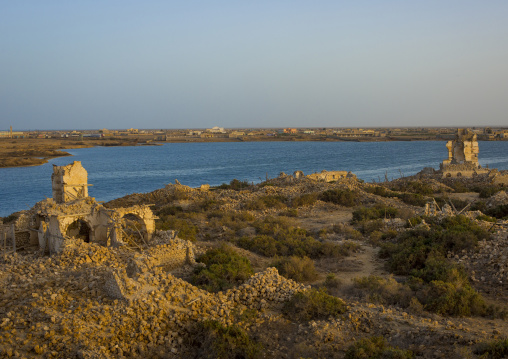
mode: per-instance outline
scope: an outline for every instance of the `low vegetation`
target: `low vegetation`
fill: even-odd
[[[196,268],[191,280],[192,283],[211,292],[215,292],[222,291],[240,284],[253,275],[253,270],[250,261],[237,253],[229,245],[222,245],[220,248],[208,250],[204,255],[196,259],[198,262],[203,263],[206,267],[201,266]]]
[[[244,189],[248,188],[250,185],[247,180],[241,181],[237,179],[232,179],[229,184],[225,184],[225,183],[215,188],[220,189],[229,189],[238,191]]]
[[[302,257],[292,256],[290,257],[285,257],[279,258],[274,261],[272,265],[277,268],[280,274],[289,279],[301,282],[307,281],[311,281],[317,279],[318,273],[314,265],[314,261],[307,257]]]
[[[324,202],[328,202],[347,207],[352,207],[358,204],[360,199],[360,193],[357,191],[338,189],[331,189],[321,193],[318,198]]]
[[[345,359],[407,359],[414,358],[414,354],[410,351],[397,348],[389,345],[383,337],[379,336],[376,337],[364,338],[351,345],[346,352]]]
[[[502,359],[508,357],[508,339],[499,339],[501,340],[492,341],[485,343],[480,344],[476,350],[475,349],[475,354],[479,355],[483,358],[494,359]]]
[[[493,314],[493,308],[488,307],[480,294],[471,287],[464,269],[446,258],[448,252],[456,252],[466,249],[473,249],[478,241],[489,237],[489,233],[464,216],[446,217],[442,222],[434,222],[431,230],[412,230],[402,233],[391,242],[383,243],[381,255],[386,258],[390,271],[396,274],[409,276],[409,280],[403,288],[397,283],[372,279],[357,282],[358,287],[370,287],[370,298],[378,301],[382,299],[394,304],[409,305],[408,296],[408,289],[412,291],[412,296],[418,300],[426,310],[445,315],[465,316]]]
[[[398,214],[398,209],[388,206],[378,204],[373,207],[359,207],[353,211],[353,220],[352,218],[353,223],[357,223],[362,221],[375,219],[388,218],[386,219],[395,218]]]
[[[270,195],[261,196],[256,198],[256,199],[246,203],[245,208],[249,210],[261,210],[265,209],[270,208],[282,209],[287,207],[286,203],[287,199],[281,196]]]
[[[191,329],[191,341],[188,345],[196,349],[196,357],[213,359],[217,358],[232,359],[242,358],[247,359],[255,359],[261,356],[263,348],[262,344],[255,341],[248,335],[246,331],[235,325],[226,326],[215,320],[207,320],[196,323]]]
[[[284,303],[283,312],[288,318],[299,321],[303,321],[327,319],[330,317],[336,317],[346,312],[346,305],[343,300],[327,293],[323,287],[322,289],[312,289],[295,294],[290,301]]]

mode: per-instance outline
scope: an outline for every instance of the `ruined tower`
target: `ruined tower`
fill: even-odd
[[[482,173],[486,173],[489,171],[482,168],[478,161],[479,145],[478,147],[477,135],[469,129],[458,129],[455,139],[447,142],[446,146],[448,150],[448,159],[443,161],[440,166],[442,172],[444,177],[462,177],[460,176],[471,177]]]
[[[477,135],[468,129],[458,129],[458,131],[455,140],[447,142],[446,146],[448,149],[448,159],[443,161],[443,165],[454,164],[469,164],[475,167],[479,167],[478,158],[479,148],[477,140]]]
[[[87,171],[83,167],[80,161],[74,161],[73,163],[65,166],[53,166],[53,173],[51,177],[52,181],[52,192],[54,201],[58,203],[63,203],[74,200],[88,197]]]

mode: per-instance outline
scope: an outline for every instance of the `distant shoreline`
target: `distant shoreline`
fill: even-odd
[[[117,146],[155,146],[167,143],[192,143],[235,142],[374,142],[415,141],[447,141],[448,139],[435,136],[394,136],[372,137],[360,137],[348,138],[332,136],[254,136],[244,136],[236,138],[216,137],[207,138],[193,137],[170,137],[163,141],[153,139],[142,142],[136,138],[108,138],[79,140],[34,138],[10,139],[6,138],[0,139],[0,168],[22,167],[37,166],[47,163],[49,159],[59,157],[72,156],[65,149]]]

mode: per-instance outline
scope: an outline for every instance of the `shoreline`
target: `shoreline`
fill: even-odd
[[[168,143],[198,143],[227,142],[395,142],[428,141],[445,141],[449,138],[431,137],[407,136],[399,137],[392,136],[380,137],[366,137],[350,138],[306,136],[291,137],[243,136],[245,137],[231,138],[220,137],[210,138],[200,138],[196,137],[182,138],[168,138],[164,141],[156,140],[147,140],[141,143],[139,138],[108,138],[88,140],[48,139],[0,139],[0,168],[26,167],[43,165],[53,158],[73,156],[64,150],[68,149],[119,146],[158,146]]]

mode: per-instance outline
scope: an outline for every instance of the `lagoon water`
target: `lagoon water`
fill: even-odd
[[[0,216],[6,216],[14,212],[32,207],[37,202],[51,195],[51,175],[53,165],[64,165],[80,160],[88,173],[90,195],[100,201],[106,201],[132,193],[150,192],[178,179],[182,184],[194,187],[207,183],[213,186],[228,183],[234,178],[256,183],[275,177],[281,172],[291,174],[298,169],[307,174],[324,170],[349,170],[365,181],[383,181],[386,175],[391,179],[415,174],[425,167],[438,168],[441,161],[448,157],[444,141],[424,141],[419,142],[246,142],[224,143],[170,143],[159,146],[115,147],[101,147],[66,150],[74,156],[57,158],[42,166],[0,169]],[[508,141],[502,142],[480,142],[480,164],[491,168],[508,169]]]

